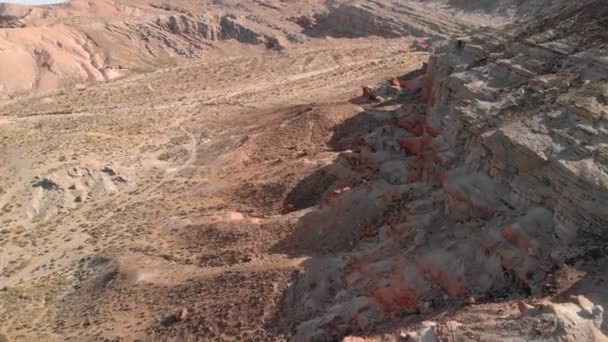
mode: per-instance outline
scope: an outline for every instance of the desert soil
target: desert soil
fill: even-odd
[[[25,76],[18,84],[7,83],[0,105],[0,341],[279,341],[293,339],[297,325],[312,317],[308,312],[284,313],[297,277],[307,270],[307,261],[339,256],[349,248],[347,238],[325,247],[312,231],[302,231],[302,219],[343,191],[367,184],[372,175],[347,162],[360,137],[381,126],[380,119],[404,106],[423,106],[422,99],[412,96],[377,102],[361,96],[361,86],[382,84],[393,77],[422,73],[432,51],[425,43],[466,33],[472,26],[507,23],[509,17],[493,20],[486,14],[468,15],[414,2],[402,12],[382,15],[402,16],[417,34],[397,36],[406,25],[392,31],[336,33],[336,27],[315,27],[302,43],[284,42],[280,49],[229,38],[221,42],[209,41],[209,50],[192,48],[192,37],[182,31],[169,46],[154,45],[158,55],[112,58],[77,52],[76,64],[93,66],[104,75],[77,71],[73,82],[57,77],[53,70],[32,66],[38,85]],[[385,322],[353,329],[336,326],[336,335],[326,334],[324,341],[340,340],[351,333],[377,340],[407,340],[407,332],[419,329],[423,321],[459,322],[470,327],[472,339],[489,340],[524,336],[508,333],[533,328],[514,320],[527,293],[516,290],[499,298],[448,305],[414,315],[394,314]],[[47,33],[9,31],[2,42],[13,48],[20,35],[37,47],[47,34],[76,42],[78,50],[87,44],[70,35],[73,29],[94,40],[93,25],[118,25],[135,38],[138,32],[120,26],[164,13],[162,9],[140,12],[147,2],[137,0],[129,10],[100,0],[91,15],[98,20],[93,24],[72,9],[62,9],[51,24],[39,24],[40,18],[9,22],[12,26],[31,25]],[[552,300],[585,293],[596,304],[607,304],[605,250],[598,250],[576,266],[570,265],[554,275]],[[315,2],[303,2],[289,10],[291,2],[253,1],[242,6],[229,0],[226,6],[239,13],[257,13],[267,23],[265,40],[285,27],[295,30],[292,18],[311,13]],[[68,70],[75,50],[65,48],[52,60]],[[180,0],[171,11],[179,14],[179,6],[195,12],[193,4]],[[17,63],[18,55],[5,56],[0,44],[0,59]],[[170,56],[172,48],[190,51],[190,55]],[[95,47],[111,46],[113,40],[104,36]],[[272,20],[274,6],[280,8],[280,19]],[[119,70],[117,64],[129,62],[129,67]],[[104,57],[103,68],[93,60]],[[5,69],[0,78],[14,76]],[[542,301],[538,298],[527,302],[534,306]],[[204,5],[216,11],[215,2]]]
[[[277,302],[303,258],[279,247],[300,214],[287,206],[307,207],[317,203],[322,195],[335,185],[329,180],[312,182],[300,193],[292,193],[301,181],[335,159],[340,150],[330,147],[335,126],[364,110],[350,101],[360,96],[360,84],[377,83],[392,75],[419,68],[428,55],[424,53],[407,53],[408,40],[371,39],[358,41],[339,41],[286,53],[199,62],[115,81],[7,102],[2,108],[3,181],[2,186],[2,289],[0,293],[4,334],[18,340],[192,339],[198,336],[215,339],[277,338],[269,327]],[[174,312],[187,309],[191,326],[174,329],[162,322]],[[33,178],[41,174],[55,182],[37,203]],[[120,175],[119,187],[114,187],[111,180],[80,179],[107,168]],[[88,199],[75,200],[84,191]]]

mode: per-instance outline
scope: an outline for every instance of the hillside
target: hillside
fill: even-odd
[[[68,85],[91,81],[105,81],[192,61],[263,53],[263,50],[278,51],[316,43],[329,37],[366,37],[372,35],[396,38],[413,33],[421,35],[429,33],[450,34],[458,31],[458,26],[450,17],[438,27],[422,17],[433,12],[421,6],[413,7],[398,4],[400,16],[386,10],[382,4],[369,6],[353,2],[328,2],[312,0],[292,2],[276,1],[220,1],[199,3],[188,1],[167,2],[151,0],[143,0],[124,2],[112,0],[73,0],[66,4],[34,7],[4,4],[0,8],[0,64],[14,66],[0,70],[0,95],[7,97],[49,91]],[[408,13],[421,14],[404,21],[403,15]],[[313,19],[315,28],[306,23],[306,18]]]
[[[323,1],[152,1],[75,0],[66,4],[36,7],[0,4],[0,255],[0,341],[606,341],[607,265],[608,146],[606,141],[608,106],[607,5],[602,1]]]

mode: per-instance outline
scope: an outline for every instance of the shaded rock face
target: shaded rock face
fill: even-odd
[[[496,14],[509,16],[526,17],[526,18],[553,13],[562,9],[571,2],[566,0],[552,0],[550,1],[540,0],[456,0],[442,0],[446,5],[452,8],[465,11],[476,11],[484,13]]]
[[[350,37],[358,37],[374,35],[390,38],[394,38],[403,36],[407,36],[411,33],[404,23],[379,15],[377,11],[363,4],[342,4],[337,7],[330,10],[329,13],[322,15],[317,15],[315,24],[310,28],[319,27],[324,32],[332,32],[335,34]]]
[[[317,13],[311,16],[303,16],[291,19],[303,28],[306,35],[313,37],[326,37],[351,38],[375,36],[387,38],[393,38],[415,36],[434,39],[451,37],[455,35],[459,35],[468,30],[451,15],[436,17],[437,13],[432,6],[428,7],[411,1],[342,1],[328,2],[326,11]]]
[[[264,43],[264,39],[263,39],[261,34],[257,32],[253,29],[246,26],[243,22],[239,20],[234,16],[228,15],[222,17],[220,21],[220,25],[222,30],[222,35],[223,39],[234,39],[240,42],[255,44],[259,44]]]
[[[209,40],[216,40],[220,37],[218,33],[220,30],[215,19],[206,17],[194,18],[183,14],[181,15],[173,15],[164,20],[160,18],[157,20],[157,24],[166,30],[174,34],[191,36]]]
[[[383,92],[381,101],[401,104],[399,108],[380,112],[370,108],[384,124],[373,130],[359,132],[348,152],[342,156],[362,178],[361,183],[328,198],[301,218],[296,232],[300,246],[313,255],[285,297],[283,324],[294,330],[296,341],[331,340],[353,332],[366,331],[397,316],[424,312],[464,303],[466,298],[492,300],[544,294],[548,276],[567,259],[574,260],[590,246],[603,243],[608,219],[608,155],[605,99],[601,94],[608,81],[608,64],[597,51],[608,38],[600,35],[598,43],[568,54],[554,45],[567,46],[577,41],[576,33],[561,26],[562,32],[528,26],[527,35],[503,36],[496,32],[481,32],[470,37],[452,41],[438,48],[427,67],[409,76],[374,89],[395,89]],[[577,9],[601,13],[604,6]]]
[[[327,13],[317,14],[313,17],[309,18],[307,17],[297,18],[296,22],[304,28],[306,33],[311,36],[323,36],[327,35],[341,37],[358,37],[377,36],[389,38],[403,37],[419,33],[417,30],[407,24],[405,20],[401,21],[382,14],[377,9],[364,4],[357,4],[345,3],[336,7],[332,7]]]
[[[233,39],[239,42],[249,44],[265,44],[270,48],[274,48],[278,43],[276,39],[268,36],[260,32],[250,25],[246,19],[240,18],[229,14],[218,17],[195,17],[184,14],[172,15],[166,18],[159,18],[156,23],[163,29],[173,34],[199,40],[202,39],[211,41],[215,41]]]
[[[463,48],[451,47],[432,59],[431,78],[444,80],[434,90],[433,101],[436,105],[429,111],[428,124],[433,132],[450,132],[448,142],[451,153],[475,151],[480,153],[467,156],[470,161],[463,166],[469,169],[481,170],[502,184],[506,191],[500,199],[513,207],[546,206],[555,212],[560,224],[572,231],[601,235],[608,219],[608,213],[600,209],[608,202],[608,177],[603,143],[605,132],[603,121],[605,108],[596,89],[603,87],[606,81],[606,65],[602,66],[603,80],[592,82],[582,81],[580,77],[590,65],[600,68],[593,59],[584,59],[583,63],[574,62],[577,56],[570,56],[569,66],[556,66],[556,62],[569,63],[562,54],[530,41],[518,44],[495,41],[506,46],[505,51],[495,52],[493,61],[483,60],[479,44],[484,37],[480,36]],[[586,50],[578,55],[594,52]]]
[[[13,5],[5,3],[0,3],[0,28],[11,28],[24,27],[25,25],[23,19],[28,16],[31,12],[31,8],[24,6]]]

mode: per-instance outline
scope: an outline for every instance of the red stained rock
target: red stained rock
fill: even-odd
[[[400,310],[414,309],[416,307],[417,299],[415,295],[407,288],[403,286],[397,287],[392,286],[382,287],[372,290],[370,296],[376,303],[380,305],[385,313],[390,314],[394,313]]]
[[[513,225],[507,225],[500,230],[502,236],[508,241],[519,248],[523,253],[527,254],[531,251],[535,244],[533,240],[526,234],[522,231],[518,231]]]
[[[422,152],[423,148],[423,142],[421,138],[405,138],[399,140],[399,143],[402,148],[408,152],[415,155],[419,155]]]
[[[463,279],[457,275],[451,274],[449,269],[427,262],[423,260],[419,259],[416,264],[427,280],[438,285],[451,296],[460,296],[465,294],[466,290]]]
[[[420,121],[413,118],[408,118],[401,120],[398,125],[398,126],[411,133],[417,136],[422,136],[424,133],[424,128],[421,122]]]

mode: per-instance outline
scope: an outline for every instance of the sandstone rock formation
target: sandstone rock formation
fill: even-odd
[[[49,7],[2,7],[0,61],[16,67],[0,68],[1,92],[10,98],[0,103],[0,338],[53,341],[109,340],[404,341],[603,341],[608,330],[603,311],[608,303],[608,252],[605,236],[608,177],[606,127],[608,75],[605,1],[418,1],[388,0],[360,1],[153,1],[75,0],[68,4]]]
[[[423,75],[402,80],[407,95],[381,93],[402,104],[400,108],[377,113],[384,125],[360,135],[347,156],[365,181],[308,213],[300,222],[298,238],[314,251],[340,253],[311,259],[287,296],[286,311],[298,312],[296,321],[305,321],[297,327],[296,341],[305,341],[343,335],[349,329],[364,331],[398,314],[422,312],[472,298],[489,298],[518,289],[527,294],[542,295],[549,275],[568,258],[576,258],[591,243],[602,241],[608,215],[604,209],[608,199],[608,171],[602,144],[604,111],[603,88],[608,80],[608,69],[597,49],[608,37],[599,35],[594,45],[580,46],[574,53],[554,48],[555,44],[576,41],[573,24],[554,28],[532,24],[522,35],[508,36],[490,30],[450,42],[437,49]],[[584,17],[595,24],[606,8],[593,2],[568,8],[568,18]],[[580,339],[591,340],[593,336],[584,332]]]
[[[326,11],[315,14],[314,20],[306,19],[298,21],[305,29],[306,34],[313,36],[358,37],[378,36],[392,38],[402,37],[411,35],[423,37],[444,38],[462,30],[459,23],[449,16],[444,16],[430,8],[419,6],[414,2],[389,1],[385,3],[356,1],[352,2],[339,2],[332,2]],[[441,18],[436,17],[438,14]]]

